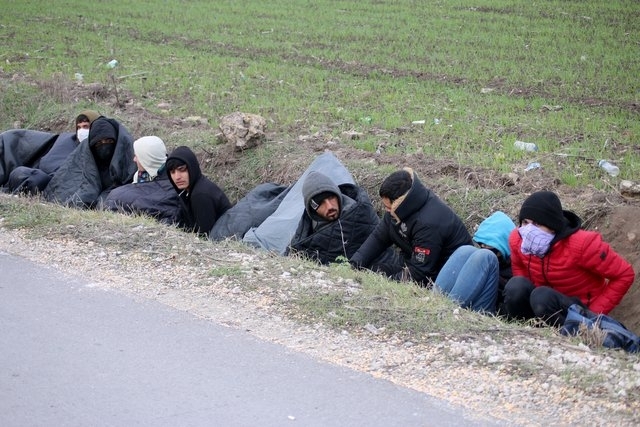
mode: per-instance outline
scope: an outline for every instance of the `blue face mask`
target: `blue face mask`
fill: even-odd
[[[551,242],[555,236],[555,233],[550,233],[543,230],[533,224],[528,224],[518,228],[518,232],[522,238],[521,251],[524,255],[534,255],[542,258],[549,250]]]

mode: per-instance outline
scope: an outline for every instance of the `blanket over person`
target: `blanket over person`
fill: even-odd
[[[302,187],[305,179],[310,171],[319,171],[329,175],[336,185],[349,184],[356,185],[351,175],[333,153],[328,151],[317,157],[289,190],[275,211],[258,226],[250,228],[243,237],[244,242],[252,245],[284,256],[289,249],[291,241],[295,234],[302,215],[305,211],[304,200],[302,193]]]
[[[12,171],[16,168],[22,166],[32,167],[36,166],[41,157],[47,153],[60,135],[53,133],[23,129],[8,130],[0,134],[0,186],[4,186],[7,182]]]
[[[71,154],[55,174],[43,192],[43,196],[47,201],[59,203],[66,206],[81,208],[89,208],[101,204],[111,190],[130,181],[137,167],[133,160],[134,155],[133,146],[133,140],[127,129],[115,119],[109,119],[102,117],[92,123],[92,128],[106,119],[116,130],[116,140],[115,149],[108,167],[108,171],[112,184],[104,188],[99,169],[91,149],[92,143],[80,144]]]
[[[218,241],[230,238],[238,240],[242,240],[246,232],[253,227],[257,227],[265,221],[269,216],[273,214],[289,191],[291,186],[280,185],[273,183],[264,183],[257,186],[241,199],[232,207],[225,212],[215,223],[209,235],[210,240]]]
[[[154,179],[150,181],[133,183],[126,184],[113,189],[105,199],[102,207],[107,210],[126,213],[141,214],[150,216],[162,223],[169,224],[177,224],[180,220],[181,207],[178,196],[169,179],[164,165]]]
[[[344,249],[341,243],[342,239],[336,241],[337,245],[318,255],[318,251],[330,236],[336,236],[341,233],[345,236],[350,236],[364,224],[368,227],[372,222],[377,225],[377,217],[366,193],[357,187],[352,176],[332,152],[325,152],[316,158],[295,183],[287,187],[272,183],[262,184],[256,187],[220,218],[211,231],[210,237],[213,241],[233,237],[251,245],[283,255],[289,254],[294,244],[297,251],[309,248],[309,254],[316,254],[311,257],[322,262],[334,261],[337,255],[344,255]],[[311,171],[320,171],[329,176],[334,184],[341,187],[349,197],[353,197],[356,202],[352,211],[347,212],[346,223],[342,224],[342,231],[338,222],[314,233],[309,233],[303,220],[306,215],[302,187],[305,179]],[[359,240],[352,241],[348,237],[348,246],[358,244]],[[360,205],[368,205],[371,209],[365,209]],[[360,223],[356,220],[360,214]],[[350,247],[347,252],[352,252]]]

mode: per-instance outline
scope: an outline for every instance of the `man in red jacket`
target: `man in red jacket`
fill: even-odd
[[[574,213],[563,209],[558,197],[554,192],[540,191],[530,195],[524,202],[519,213],[519,227],[512,232],[509,238],[513,276],[505,286],[504,297],[504,309],[508,318],[541,318],[549,325],[562,326],[569,306],[576,303],[596,313],[607,314],[619,303],[632,284],[635,276],[632,266],[607,244],[598,232],[581,230],[582,220]]]

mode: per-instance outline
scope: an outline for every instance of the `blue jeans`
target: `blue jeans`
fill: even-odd
[[[476,311],[491,313],[495,313],[499,280],[499,264],[497,256],[490,250],[467,245],[458,248],[449,258],[439,273],[435,281],[436,288],[453,300],[458,302],[464,308],[469,308]]]

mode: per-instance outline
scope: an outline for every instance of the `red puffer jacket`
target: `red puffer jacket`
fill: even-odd
[[[619,303],[634,281],[635,274],[631,265],[603,241],[600,233],[579,229],[566,236],[555,241],[546,255],[541,258],[534,255],[525,255],[520,251],[522,239],[516,228],[509,236],[513,275],[527,277],[536,286],[548,286],[567,296],[577,297],[594,312],[607,314]]]

